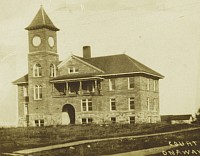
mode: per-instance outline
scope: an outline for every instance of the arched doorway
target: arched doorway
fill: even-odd
[[[74,108],[71,104],[67,104],[63,106],[62,111],[62,125],[76,124],[75,123],[75,109]]]

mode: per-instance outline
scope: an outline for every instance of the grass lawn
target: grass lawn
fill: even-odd
[[[115,124],[106,126],[94,125],[72,125],[68,126],[48,127],[41,127],[19,128],[0,128],[0,154],[4,152],[10,152],[18,150],[31,148],[38,147],[55,144],[70,142],[80,140],[84,140],[100,138],[104,138],[122,136],[134,135],[149,134],[153,133],[170,131],[177,130],[185,128],[194,127],[194,125],[182,124],[177,125],[161,124],[152,124],[130,125],[122,125]],[[110,142],[104,144],[104,142],[96,143],[89,145],[93,148],[88,147],[88,145],[84,145],[80,146],[79,150],[73,150],[67,148],[68,152],[72,152],[77,151],[80,156],[85,150],[85,146],[87,146],[87,149],[94,149],[95,146],[98,149],[106,148],[110,145],[108,149],[111,151],[118,148],[116,146],[121,146],[118,144],[125,145],[132,145],[132,144],[137,145],[137,140],[133,143],[128,140],[124,140],[113,141],[115,142],[110,141]],[[147,149],[148,146],[149,141],[145,139],[141,139],[141,140]],[[136,146],[138,149],[142,148],[141,145]],[[66,149],[63,149],[58,150],[60,151],[64,150],[64,154],[66,151]],[[72,153],[68,155],[76,155],[76,153]],[[153,145],[150,142],[149,145]],[[60,152],[60,156],[63,154]],[[129,146],[125,148],[130,148]],[[125,149],[124,148],[119,149]],[[133,141],[135,140],[130,140]],[[96,151],[95,154],[96,156]],[[46,155],[48,154],[43,154]],[[88,154],[83,154],[86,155]],[[57,152],[59,152],[55,150]]]
[[[165,152],[163,155],[163,153],[159,153],[151,156],[162,156],[166,155],[168,156],[173,155],[177,155],[177,154],[173,154],[173,150],[176,153],[178,148],[179,151],[186,149],[195,150],[199,150],[199,153],[196,151],[198,154],[194,154],[194,152],[186,155],[192,156],[193,155],[200,155],[200,129],[188,132],[183,132],[175,134],[169,134],[162,136],[156,136],[148,137],[133,139],[119,139],[115,140],[98,142],[90,144],[86,144],[75,146],[72,148],[69,147],[65,148],[48,151],[41,152],[37,153],[34,153],[33,156],[63,156],[67,155],[72,156],[91,156],[96,155],[94,156],[107,155],[112,154],[121,153],[138,150],[151,148],[156,147],[165,146],[169,145],[170,142],[175,142],[173,141],[180,142],[190,142],[194,141],[198,145],[196,146],[194,145],[189,147],[186,143],[183,147],[178,147]],[[178,156],[184,155],[183,153]]]

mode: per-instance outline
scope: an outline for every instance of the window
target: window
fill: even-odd
[[[135,108],[135,104],[133,96],[132,98],[129,98],[129,108],[130,110],[134,110]]]
[[[86,100],[82,100],[82,111],[87,111],[87,107]]]
[[[69,75],[71,73],[78,73],[79,72],[78,68],[73,67],[69,67],[68,70]]]
[[[153,99],[153,109],[152,107],[153,111],[157,111],[157,100],[155,99]]]
[[[24,114],[25,116],[28,115],[28,103],[26,101],[24,104]]]
[[[147,79],[147,84],[146,89],[149,90],[150,90],[150,79]]]
[[[88,100],[88,111],[92,111],[92,101],[90,100]]]
[[[110,99],[110,108],[111,112],[112,110],[116,110],[116,100],[114,99]]]
[[[90,99],[82,99],[82,111],[92,111],[92,100]]]
[[[33,76],[36,77],[41,77],[42,75],[42,69],[40,64],[35,64],[33,67]]]
[[[35,85],[34,88],[34,100],[41,100],[42,98],[42,86],[38,85]]]
[[[51,64],[50,67],[50,77],[56,77],[56,66],[53,64]]]
[[[56,92],[55,91],[55,87],[53,82],[52,87],[52,93]]]
[[[112,123],[116,123],[116,117],[111,117],[111,121]]]
[[[40,120],[35,120],[35,126],[38,127],[44,127],[44,120],[42,119]]]
[[[23,86],[23,96],[26,97],[28,96],[28,86]]]
[[[94,121],[93,120],[92,118],[82,118],[82,124],[90,124]]]
[[[155,93],[156,89],[156,80],[153,80],[153,90]]]
[[[115,79],[109,79],[109,90],[115,90],[116,86],[115,88]]]
[[[147,98],[147,110],[150,110],[150,100],[151,99]]]
[[[135,117],[129,117],[129,123],[131,124],[135,124]]]
[[[128,80],[128,89],[133,89],[134,87],[134,77],[129,77]]]

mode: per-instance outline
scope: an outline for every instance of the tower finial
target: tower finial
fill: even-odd
[[[41,7],[43,7],[43,0],[41,0]]]

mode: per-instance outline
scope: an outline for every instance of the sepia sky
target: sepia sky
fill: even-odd
[[[161,114],[178,114],[195,113],[200,105],[200,75],[200,0],[27,0],[16,0],[14,1],[0,0],[0,95],[0,124],[13,124],[17,118],[17,97],[16,93],[17,89],[11,82],[27,73],[28,36],[27,31],[23,29],[29,25],[39,9],[42,2],[47,13],[53,22],[60,30],[58,33],[58,51],[61,61],[71,54],[82,56],[82,46],[86,45],[90,45],[92,50],[92,56],[99,56],[125,53],[162,74],[166,77],[160,81],[160,104]]]

